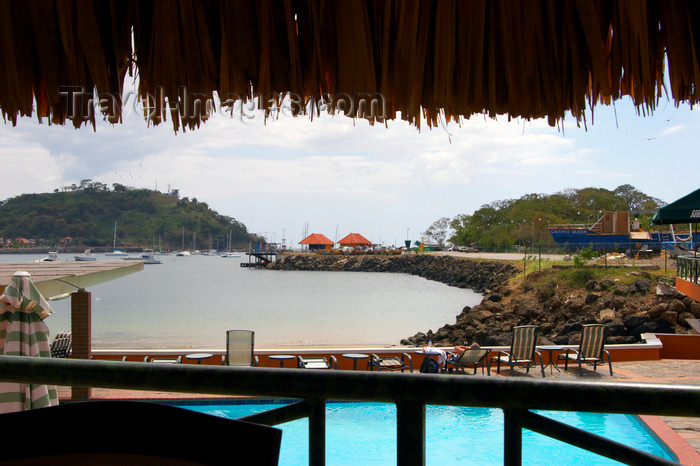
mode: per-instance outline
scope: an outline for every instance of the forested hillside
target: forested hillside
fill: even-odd
[[[632,217],[638,218],[643,229],[648,229],[650,216],[664,203],[660,200],[644,194],[631,185],[622,185],[613,190],[598,188],[571,189],[549,195],[545,194],[528,194],[520,198],[496,201],[483,206],[471,214],[460,214],[451,219],[446,217],[439,219],[431,225],[425,233],[426,240],[438,244],[448,241],[458,245],[467,245],[476,242],[482,247],[511,247],[517,244],[528,245],[553,241],[547,227],[552,224],[591,224],[597,221],[605,212],[628,211]]]
[[[0,202],[0,236],[5,240],[5,246],[20,246],[16,238],[34,239],[36,246],[56,246],[64,237],[71,237],[74,245],[87,247],[112,246],[116,221],[116,239],[118,247],[138,247],[170,249],[203,249],[216,248],[223,250],[227,247],[230,233],[232,248],[247,248],[251,240],[256,241],[255,237],[247,232],[246,226],[233,218],[221,215],[210,209],[206,203],[146,189],[132,189],[116,184],[111,191],[106,185],[88,181],[80,186],[45,194],[25,194]]]

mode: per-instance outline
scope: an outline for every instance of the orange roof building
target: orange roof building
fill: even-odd
[[[351,233],[339,241],[339,245],[342,247],[367,247],[373,245],[370,241],[358,233]]]
[[[333,248],[334,243],[324,235],[315,233],[310,235],[297,244],[304,245],[308,245],[309,250],[329,250]]]

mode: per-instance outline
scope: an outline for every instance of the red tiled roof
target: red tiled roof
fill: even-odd
[[[316,245],[317,244],[327,245],[329,244],[331,245],[335,244],[323,234],[317,234],[315,233],[310,235],[297,244],[312,244]]]
[[[338,242],[340,244],[364,245],[371,245],[372,243],[367,239],[361,235],[357,233],[350,233],[345,237]]]

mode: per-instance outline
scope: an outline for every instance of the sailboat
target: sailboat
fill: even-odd
[[[236,258],[241,257],[240,254],[234,253],[236,252],[231,252],[230,248],[231,242],[231,229],[229,233],[228,244],[228,251],[224,253],[221,254],[221,257],[226,258]]]
[[[125,251],[116,248],[116,239],[117,223],[115,220],[114,227],[113,249],[113,250],[114,251],[105,253],[106,256],[127,256],[127,254]]]

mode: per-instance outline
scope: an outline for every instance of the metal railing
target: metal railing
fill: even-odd
[[[86,386],[107,388],[299,399],[303,401],[240,419],[268,425],[309,417],[309,464],[325,465],[325,404],[326,400],[382,402],[394,403],[397,408],[397,465],[425,465],[425,405],[439,405],[499,408],[504,411],[504,464],[520,464],[522,451],[522,428],[529,429],[627,464],[672,464],[666,460],[536,414],[530,410],[575,411],[700,417],[700,386],[599,382],[573,382],[538,379],[422,374],[293,369],[249,368],[195,365],[165,365],[109,361],[65,360],[28,357],[0,356],[0,380],[11,382],[26,382],[64,386]]]
[[[677,256],[677,277],[678,277],[697,284],[699,283],[700,267],[700,256]]]

